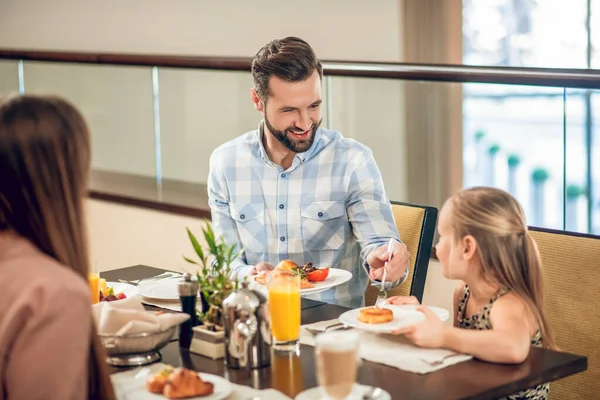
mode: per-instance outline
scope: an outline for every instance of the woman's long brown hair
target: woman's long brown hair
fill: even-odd
[[[542,264],[536,243],[528,231],[523,209],[513,196],[502,190],[486,187],[477,187],[461,191],[450,199],[452,224],[457,240],[469,235],[473,236],[477,242],[483,277],[489,277],[499,285],[507,288],[524,301],[542,336],[544,347],[556,348],[554,337],[550,328],[545,307],[544,285]]]
[[[84,207],[90,163],[90,136],[86,122],[77,109],[65,100],[56,97],[24,95],[0,103],[0,229],[11,229],[32,242],[41,251],[69,267],[87,282],[89,263]],[[89,399],[115,399],[109,376],[103,349],[97,337],[94,322],[90,321],[92,325],[92,336],[90,340],[90,353],[88,395]]]

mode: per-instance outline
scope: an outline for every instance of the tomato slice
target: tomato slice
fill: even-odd
[[[329,273],[329,268],[325,268],[321,269],[318,269],[314,271],[308,273],[307,276],[308,280],[312,282],[317,282],[324,281],[327,277]]]

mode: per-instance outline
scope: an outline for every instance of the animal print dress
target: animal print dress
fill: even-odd
[[[492,329],[490,322],[490,313],[494,302],[501,296],[507,292],[507,289],[502,289],[480,310],[469,318],[465,318],[465,314],[466,306],[470,296],[470,288],[465,285],[464,289],[459,301],[457,313],[458,327],[466,329],[488,330]],[[532,400],[547,400],[549,391],[549,384],[547,383],[507,396],[500,400],[521,400],[525,399]],[[539,329],[531,340],[531,344],[537,347],[542,347],[542,339]]]

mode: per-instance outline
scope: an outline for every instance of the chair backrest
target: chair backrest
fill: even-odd
[[[550,326],[554,333],[560,351],[584,355],[588,356],[588,371],[551,383],[550,388],[550,398],[555,400],[560,399],[585,399],[600,398],[600,291],[598,287],[600,280],[600,236],[585,235],[562,231],[557,231],[530,227],[531,234],[537,244],[543,264],[546,292],[546,307],[549,317]]]
[[[389,296],[398,295],[415,295],[421,302],[422,300],[433,240],[437,219],[437,209],[433,207],[397,202],[391,202],[393,214],[400,238],[406,245],[410,254],[410,269],[408,277],[406,281],[398,287],[389,292]],[[374,305],[378,291],[373,286],[369,286],[365,293],[365,305]]]

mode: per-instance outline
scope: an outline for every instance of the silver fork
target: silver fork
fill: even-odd
[[[336,323],[326,326],[324,329],[306,328],[307,331],[314,335],[315,335],[326,332],[336,330],[346,330],[351,328],[343,323],[339,322],[340,323]]]
[[[383,269],[383,274],[381,282],[381,287],[380,285],[378,296],[375,305],[375,307],[379,308],[383,308],[386,303],[387,297],[387,293],[384,286],[387,275],[387,267],[386,269],[388,263],[391,259],[393,244],[393,240],[391,237],[387,247],[388,255],[388,259],[385,263]]]

